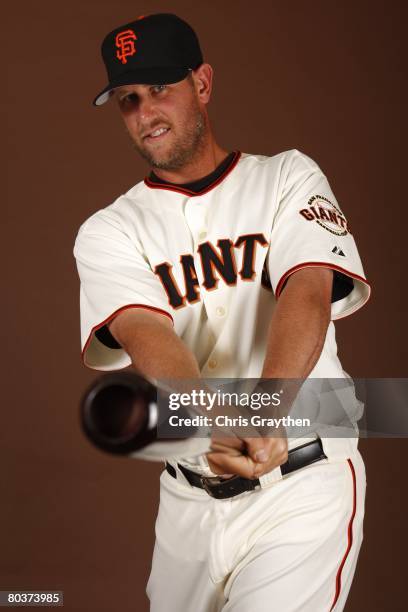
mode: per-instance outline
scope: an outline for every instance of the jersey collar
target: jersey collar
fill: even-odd
[[[221,183],[237,164],[241,156],[241,151],[234,151],[209,175],[192,183],[182,184],[176,184],[161,180],[152,173],[149,177],[145,177],[144,181],[147,187],[154,189],[162,189],[170,191],[174,191],[191,197],[203,195]]]

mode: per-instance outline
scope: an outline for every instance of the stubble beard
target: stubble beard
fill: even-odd
[[[200,153],[204,149],[206,136],[206,124],[204,115],[198,106],[194,107],[194,119],[189,121],[188,125],[183,126],[183,133],[180,137],[175,139],[171,147],[165,154],[155,153],[137,143],[132,139],[133,146],[143,159],[153,168],[171,171],[179,170],[194,160]]]

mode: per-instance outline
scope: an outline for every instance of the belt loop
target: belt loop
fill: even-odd
[[[177,472],[174,466],[170,464],[170,463],[166,461],[165,463],[165,467],[170,474],[173,478],[177,478]]]
[[[169,473],[172,477],[181,483],[191,488],[194,488],[180,469],[177,463],[174,465],[166,461],[165,468]]]
[[[176,480],[177,480],[181,483],[191,488],[191,489],[195,489],[194,485],[190,482],[189,481],[187,477],[183,472],[183,471],[178,463],[177,462],[175,468],[176,474]]]

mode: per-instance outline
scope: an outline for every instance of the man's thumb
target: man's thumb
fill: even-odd
[[[251,458],[254,461],[258,463],[266,463],[269,459],[269,454],[267,448],[266,440],[263,438],[244,438],[247,446],[247,453]]]

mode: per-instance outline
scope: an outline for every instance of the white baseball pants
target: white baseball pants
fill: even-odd
[[[146,590],[151,603],[151,612],[339,612],[343,610],[353,577],[363,536],[363,523],[366,483],[365,466],[358,450],[347,460],[332,462],[325,459],[288,475],[269,487],[224,500],[213,499],[205,491],[175,479],[164,470],[160,478],[160,503],[156,526],[156,539],[151,572]]]

